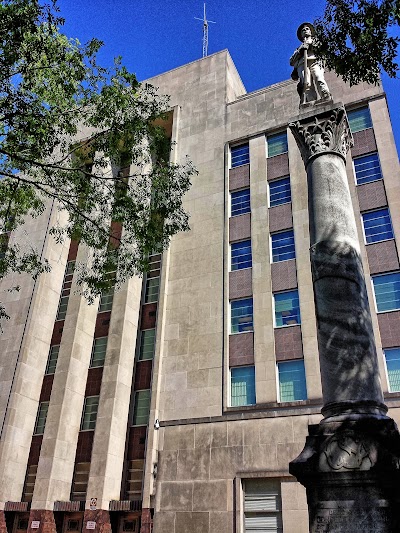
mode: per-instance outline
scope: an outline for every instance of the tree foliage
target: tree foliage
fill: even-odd
[[[400,0],[327,0],[324,16],[315,22],[315,27],[319,42],[317,50],[318,54],[324,58],[328,68],[334,70],[352,85],[364,81],[375,84],[379,83],[381,67],[391,77],[396,77],[398,72],[398,66],[396,58],[398,52],[400,17]]]
[[[0,279],[12,272],[30,272],[34,277],[49,269],[48,261],[36,250],[8,240],[9,233],[41,213],[54,201],[55,208],[68,212],[68,223],[54,226],[50,231],[58,241],[70,237],[88,245],[90,264],[78,269],[78,282],[90,300],[111,283],[107,271],[116,270],[117,285],[133,274],[146,270],[148,256],[152,251],[165,249],[172,235],[188,228],[188,217],[182,206],[182,196],[189,189],[191,175],[196,171],[189,160],[180,165],[169,162],[170,146],[163,127],[158,125],[168,111],[168,98],[159,95],[153,86],[141,83],[117,60],[111,69],[100,67],[95,56],[103,43],[95,39],[84,45],[61,34],[62,23],[55,1],[50,5],[42,5],[36,0],[0,0]],[[122,235],[110,237],[111,221],[123,226]],[[129,172],[121,173],[120,168],[127,168]]]

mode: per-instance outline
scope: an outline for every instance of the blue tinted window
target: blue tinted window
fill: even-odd
[[[300,313],[298,291],[294,289],[294,291],[283,292],[274,294],[275,310],[275,319],[276,327],[292,325],[300,323]]]
[[[253,301],[251,297],[247,299],[236,300],[231,302],[231,333],[237,333],[249,331],[253,331]]]
[[[378,154],[376,153],[372,153],[355,159],[354,160],[354,165],[357,185],[362,185],[362,184],[382,179],[381,169]]]
[[[394,273],[376,276],[373,276],[373,280],[376,302],[378,312],[383,312],[398,309],[400,309],[400,273]]]
[[[372,127],[372,122],[368,106],[362,108],[347,112],[351,132],[355,133],[359,131],[367,129]]]
[[[285,178],[276,180],[269,182],[269,191],[270,207],[286,203],[291,202],[291,197],[290,178],[286,176]]]
[[[400,391],[400,348],[394,348],[390,349],[385,349],[384,351],[386,362],[389,384],[390,392]]]
[[[303,400],[307,400],[306,379],[305,377],[304,360],[295,360],[286,362],[278,363],[279,384],[280,402],[287,402]]]
[[[242,144],[244,145],[236,146],[231,148],[231,167],[233,168],[242,165],[248,164],[249,162],[249,145],[247,144]]]
[[[274,234],[271,235],[272,249],[272,261],[277,262],[295,258],[295,250],[294,235],[293,230],[286,231]]]
[[[252,265],[251,240],[243,241],[231,244],[231,271],[246,268],[250,268]]]
[[[239,367],[231,369],[231,405],[234,406],[251,405],[256,403],[255,390],[255,370],[253,365],[249,367]]]
[[[392,226],[388,209],[382,209],[362,214],[365,236],[367,244],[394,238]]]
[[[243,189],[243,190],[235,192],[231,194],[231,216],[241,215],[250,212],[250,189]]]
[[[288,151],[287,133],[285,132],[267,136],[268,158],[285,153]]]

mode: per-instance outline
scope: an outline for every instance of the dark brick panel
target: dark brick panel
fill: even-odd
[[[78,248],[79,245],[79,241],[73,240],[70,242],[70,246],[68,256],[68,261],[76,260]]]
[[[229,298],[232,299],[247,297],[252,295],[252,271],[251,267],[246,269],[237,270],[229,273]]]
[[[94,368],[89,368],[88,373],[86,387],[85,392],[85,396],[95,396],[100,394],[101,384],[102,379],[103,367],[96,367]]]
[[[358,156],[377,150],[373,128],[370,128],[353,134],[354,141],[354,145],[351,151],[352,158]]]
[[[109,327],[111,314],[111,311],[107,311],[100,313],[97,315],[94,335],[94,338],[103,337],[108,336]]]
[[[54,374],[49,374],[51,375],[44,375],[43,379],[41,392],[39,402],[50,401],[50,397],[54,378]]]
[[[272,263],[271,267],[272,287],[272,291],[274,292],[292,289],[297,287],[296,260],[292,258],[292,260],[283,261],[275,263]]]
[[[43,435],[33,435],[32,438],[30,450],[28,460],[28,466],[35,465],[37,465],[39,460],[40,453],[43,437]]]
[[[64,325],[64,320],[60,321],[55,322],[51,341],[51,346],[58,345],[61,343],[62,334]]]
[[[374,182],[364,184],[357,187],[357,191],[358,195],[360,211],[365,211],[382,207],[387,205],[387,200],[383,180],[379,180]]]
[[[269,208],[269,229],[271,233],[278,231],[284,230],[293,227],[292,216],[292,205],[293,204],[289,203],[284,204]]]
[[[128,446],[127,456],[127,460],[144,459],[145,455],[146,437],[147,430],[147,426],[139,426],[137,427],[130,427],[129,431]]]
[[[267,159],[267,180],[269,181],[284,176],[289,175],[289,162],[288,155],[286,152],[285,154],[281,154]]]
[[[399,263],[395,240],[390,240],[372,244],[366,245],[369,266],[371,274],[381,273],[399,269]]]
[[[229,241],[233,242],[245,239],[251,237],[251,224],[250,213],[245,214],[229,218]]]
[[[141,314],[141,329],[151,329],[156,327],[157,309],[157,303],[150,303],[142,305]]]
[[[229,190],[231,191],[243,188],[250,187],[250,165],[244,165],[230,169],[229,174]]]
[[[275,329],[274,333],[275,339],[275,348],[276,360],[279,361],[303,358],[302,345],[301,328],[298,324],[297,326],[293,326]]]
[[[400,347],[400,311],[394,311],[389,313],[382,313],[378,314],[378,319],[382,343],[384,348],[396,347]]]
[[[249,365],[254,364],[254,336],[253,332],[246,332],[248,333],[243,333],[229,336],[229,366],[231,367]]]
[[[113,222],[112,221],[110,231],[111,235],[110,240],[110,245],[115,248],[119,247],[122,231],[122,227],[121,223],[117,222]]]
[[[140,390],[149,389],[151,385],[152,367],[152,359],[147,361],[138,361],[136,364],[135,379],[134,386],[134,390]]]
[[[76,452],[75,463],[86,462],[90,462],[91,458],[94,435],[94,430],[92,431],[83,431],[79,432]]]

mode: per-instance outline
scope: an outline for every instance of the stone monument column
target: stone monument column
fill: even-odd
[[[344,105],[318,100],[312,105],[301,105],[299,116],[289,126],[299,146],[307,173],[311,247],[310,251],[318,332],[318,342],[324,405],[322,411],[324,417],[319,425],[310,426],[305,448],[298,458],[291,462],[289,470],[306,487],[309,510],[310,532],[360,533],[400,531],[400,476],[399,472],[400,436],[393,420],[387,416],[379,376],[375,343],[354,215],[345,167],[345,158],[352,141]]]

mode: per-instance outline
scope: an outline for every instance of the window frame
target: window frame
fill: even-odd
[[[240,189],[233,191],[230,192],[229,211],[229,218],[231,218],[244,215],[250,213],[251,213],[251,202],[250,187],[245,187]],[[232,214],[232,197],[235,195],[244,191],[248,191],[249,200],[248,203],[248,209],[243,212]]]
[[[274,263],[278,263],[291,260],[296,259],[296,250],[294,234],[294,229],[292,228],[281,231],[270,233],[270,256],[271,264]],[[278,255],[286,255],[289,253],[293,253],[293,257],[291,257],[283,259],[275,259],[274,256],[274,247],[273,245],[274,241],[273,237],[287,233],[291,233],[293,238],[293,252],[286,252]],[[282,249],[282,246],[278,247]]]
[[[236,493],[236,501],[240,510],[240,518],[235,529],[236,533],[247,533],[252,530],[246,530],[246,516],[269,517],[277,517],[275,531],[281,533],[284,531],[283,526],[282,480],[282,477],[274,477],[266,475],[262,475],[258,472],[249,472],[239,476],[235,479]],[[268,509],[269,505],[262,505],[262,498],[259,498],[260,503],[260,507],[265,507],[258,509],[248,509],[246,505],[248,501],[246,495],[252,494],[256,496],[256,492],[251,492],[248,487],[246,492],[246,483],[250,484],[252,481],[255,485],[258,481],[260,484],[265,483],[264,494],[269,493],[272,495],[276,492],[276,504],[274,509]],[[253,498],[253,502],[252,508],[257,500]],[[263,493],[260,490],[260,495]]]
[[[238,270],[244,270],[250,268],[252,268],[252,250],[251,239],[244,239],[239,241],[233,242],[231,242],[229,246],[230,258],[230,272],[234,272]],[[249,243],[250,253],[248,254],[247,255],[250,255],[250,260],[244,261],[243,260],[240,264],[250,262],[250,265],[248,266],[243,267],[239,268],[232,268],[233,266],[233,261],[232,263],[233,255],[232,257],[233,248],[237,245],[243,244],[245,243]],[[240,257],[246,257],[246,254],[241,254],[243,255],[237,256]],[[237,266],[239,263],[236,263]]]
[[[100,336],[102,337],[97,337],[93,339],[91,357],[90,361],[89,368],[97,368],[104,367],[107,349],[108,341],[108,336]],[[93,365],[94,358],[96,345],[97,341],[104,340],[102,339],[106,339],[105,344],[104,354],[104,358],[102,362],[102,364],[99,364]]]
[[[239,167],[250,164],[250,157],[249,142],[243,142],[245,143],[236,144],[232,146],[230,146],[230,169],[231,169]],[[233,151],[236,149],[244,148],[242,147],[247,147],[247,152],[248,160],[244,163],[237,164],[233,164]]]
[[[60,344],[56,344],[58,345],[52,345],[49,350],[47,362],[46,364],[45,375],[53,375],[55,374],[57,365],[60,348]],[[55,360],[54,372],[49,372],[50,363],[55,359],[53,358],[52,360],[51,356],[54,348],[58,348],[57,353]]]
[[[361,219],[363,231],[364,239],[364,243],[366,246],[394,239],[394,232],[391,217],[390,211],[388,206],[384,207],[381,207],[377,209],[368,210],[361,213]],[[368,237],[366,231],[364,215],[368,215],[374,213],[386,211],[391,229],[391,237],[382,238],[378,240],[374,240],[368,241]],[[372,234],[371,237],[373,237],[378,234]],[[380,227],[379,225],[374,227]],[[388,225],[387,223],[384,225]]]
[[[152,277],[146,277],[145,285],[143,293],[143,303],[146,304],[157,303],[159,300],[160,289],[161,281],[161,277],[159,276],[156,276]],[[150,296],[150,282],[155,281],[153,280],[158,280],[157,291],[155,295],[151,294]],[[156,298],[154,299],[148,299],[150,298]]]
[[[365,154],[352,158],[352,162],[354,175],[355,185],[358,187],[366,184],[375,182],[383,180],[383,175],[378,151],[375,151],[371,152],[367,153],[369,154]],[[379,167],[380,175],[381,176],[376,178],[370,179],[361,183],[358,182],[356,163],[358,160],[365,159],[369,157],[376,155],[377,160]],[[359,178],[362,179],[364,178]]]
[[[49,405],[50,401],[48,401],[39,402],[36,418],[34,430],[33,435],[43,435],[45,431],[46,424],[48,413]],[[45,406],[44,412],[45,411],[44,417],[41,409]],[[43,420],[43,421],[40,425],[40,430],[39,427],[39,420]]]
[[[298,288],[294,289],[293,289],[282,291],[277,291],[272,293],[273,299],[273,303],[274,323],[274,329],[289,327],[300,325],[301,325],[301,318],[300,301]],[[277,325],[276,314],[276,303],[275,296],[280,294],[284,294],[291,293],[293,292],[297,292],[298,299],[299,303],[298,308],[298,320],[299,321],[294,324],[287,324]]]
[[[276,207],[280,205],[284,205],[292,202],[291,188],[291,184],[290,175],[285,176],[281,177],[268,181],[268,207],[271,208]],[[271,184],[276,184],[276,183],[284,181],[288,180],[289,185],[290,199],[278,203],[274,203],[274,205],[271,204]]]
[[[305,401],[308,399],[307,382],[307,378],[305,370],[304,358],[295,359],[282,361],[277,361],[276,364],[277,389],[278,397],[277,399],[279,404]],[[292,365],[301,362],[302,364],[302,376],[304,376],[304,381],[303,386],[304,384],[305,398],[285,400],[282,399],[281,382],[281,377],[280,368],[287,366]]]
[[[364,106],[362,106],[355,108],[347,110],[347,114],[350,131],[352,134],[357,133],[361,131],[365,131],[365,130],[373,128],[373,124],[371,115],[370,110],[368,105]],[[350,114],[364,110],[368,112],[370,125],[365,128],[359,129],[355,131],[352,130],[351,125],[351,121]]]
[[[380,274],[372,275],[371,277],[371,281],[374,298],[375,305],[375,309],[377,314],[384,313],[388,313],[400,310],[400,304],[399,302],[399,306],[392,309],[384,310],[379,310],[377,298],[376,293],[376,289],[374,280],[378,278],[380,278],[396,274],[399,276],[399,284],[400,282],[400,271],[391,271],[393,272],[388,272]],[[399,291],[399,298],[400,296],[400,289]],[[400,302],[400,297],[399,300]]]
[[[239,408],[244,406],[255,405],[257,404],[256,397],[256,390],[255,369],[255,365],[242,365],[244,366],[230,367],[230,407],[235,408]],[[244,369],[252,370],[252,376],[251,374],[252,381],[251,386],[253,390],[251,390],[248,392],[246,388],[246,399],[252,392],[253,394],[254,402],[242,403],[234,404],[233,401],[234,395],[232,394],[233,388],[233,375],[231,375],[237,371],[245,370]]]
[[[96,428],[97,418],[98,414],[99,402],[100,395],[90,395],[92,396],[87,396],[84,398],[84,402],[82,412],[81,422],[80,427],[80,431],[94,431]],[[97,398],[97,403],[96,416],[94,422],[93,422],[89,420],[89,422],[94,424],[94,426],[92,427],[84,427],[85,417],[88,400],[93,399],[93,398]],[[88,413],[89,415],[93,413]]]
[[[279,155],[286,154],[288,153],[288,141],[287,130],[280,130],[282,131],[278,132],[266,134],[266,147],[267,159],[269,159],[275,157]],[[286,137],[286,150],[283,151],[272,155],[269,154],[270,150],[268,139],[275,137],[275,138],[282,137],[284,134]]]
[[[132,424],[131,422],[132,427],[148,426],[149,422],[151,406],[151,389],[144,389],[140,390],[136,390],[134,396],[134,402],[132,414]],[[138,418],[137,414],[138,404],[138,397],[145,392],[148,393],[148,411],[146,415],[147,419],[145,423],[137,423],[137,418]],[[139,416],[143,417],[143,415]],[[135,423],[135,419],[136,417],[136,421]]]
[[[231,335],[235,335],[252,332],[254,331],[254,309],[253,296],[246,298],[241,298],[233,299],[229,301],[229,313],[230,333]],[[233,331],[232,316],[232,305],[236,302],[243,302],[247,300],[250,301],[251,299],[251,306],[252,310],[251,317],[251,329],[247,329],[240,331]],[[238,323],[238,329],[239,327],[239,321]]]
[[[149,328],[145,329],[140,330],[140,339],[138,352],[137,359],[138,361],[142,361],[153,360],[155,355],[156,335],[156,328]],[[146,332],[150,332],[150,331],[154,332],[153,335],[154,342],[153,343],[152,355],[153,356],[144,358],[142,357],[143,353],[143,349],[142,349],[144,345],[143,340],[145,336]]]
[[[388,363],[387,352],[391,352],[395,351],[398,352],[398,357],[399,358],[395,359],[400,361],[400,347],[392,347],[388,348],[383,349],[385,368],[388,386],[389,392],[391,393],[395,393],[400,392],[400,379],[398,388],[394,389],[392,387],[390,374],[388,366]],[[400,362],[399,364],[399,373],[400,371]]]

